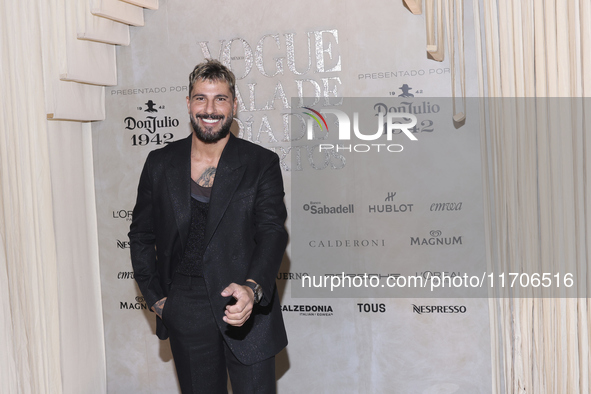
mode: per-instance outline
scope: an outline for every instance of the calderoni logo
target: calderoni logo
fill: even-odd
[[[436,305],[438,306],[430,305],[418,305],[412,304],[413,308],[413,313],[422,314],[442,313],[447,314],[451,314],[466,313],[467,309],[466,306],[460,305]]]
[[[301,316],[333,316],[334,313],[331,305],[283,305],[281,308],[282,312],[297,312]]]
[[[133,117],[130,116],[124,119],[125,129],[129,130],[144,129],[153,135],[158,129],[171,128],[175,128],[179,126],[179,120],[166,116],[162,118],[158,118],[157,116],[148,116],[143,120],[137,120]]]
[[[331,239],[317,239],[315,240],[311,240],[308,242],[308,246],[314,248],[356,248],[385,247],[385,239]]]
[[[132,310],[146,310],[148,309],[147,305],[144,300],[144,297],[140,296],[136,296],[134,301],[130,302],[126,302],[122,301],[121,300],[119,309]]]
[[[417,139],[412,133],[410,129],[414,128],[417,123],[417,118],[414,114],[405,112],[388,112],[384,117],[384,112],[378,112],[378,120],[377,131],[369,134],[366,134],[360,130],[358,112],[353,112],[353,134],[358,140],[365,141],[376,141],[385,134],[387,141],[391,141],[393,134],[397,131],[402,132],[410,141],[417,141]],[[351,122],[349,117],[345,112],[334,109],[321,109],[320,112],[308,107],[302,107],[313,113],[303,112],[310,117],[307,122],[307,140],[314,140],[314,120],[320,129],[330,133],[326,120],[322,114],[331,114],[336,116],[338,123],[338,138],[341,143],[351,141]],[[324,150],[344,151],[362,153],[373,151],[378,152],[388,152],[393,153],[402,152],[404,148],[399,144],[357,144],[349,145],[320,143],[319,148],[320,153]]]
[[[462,236],[442,237],[442,232],[439,230],[433,230],[429,233],[431,237],[410,237],[410,246],[441,246],[462,245]]]

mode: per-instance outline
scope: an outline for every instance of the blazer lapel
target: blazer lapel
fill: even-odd
[[[170,200],[172,204],[181,242],[184,250],[189,231],[191,218],[191,196],[190,191],[191,169],[190,155],[191,153],[191,142],[192,134],[181,143],[178,149],[171,154],[167,163],[166,177]]]
[[[243,176],[245,169],[240,160],[240,152],[235,140],[237,137],[230,133],[230,138],[222,153],[216,170],[216,174],[210,200],[208,216],[205,234],[205,246],[207,247],[235,192]]]

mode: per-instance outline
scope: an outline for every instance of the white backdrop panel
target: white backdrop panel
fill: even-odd
[[[260,2],[255,5],[231,0],[220,6],[209,5],[206,11],[189,2],[171,0],[160,3],[159,11],[145,11],[146,27],[132,30],[132,46],[118,49],[118,86],[106,90],[107,120],[93,125],[94,150],[109,393],[144,393],[173,392],[176,386],[169,346],[154,336],[154,321],[132,279],[127,236],[140,171],[148,151],[190,134],[185,102],[188,74],[207,54],[228,63],[237,75],[240,110],[234,132],[277,152],[281,156],[289,210],[288,231],[294,215],[302,214],[302,207],[293,203],[292,172],[317,173],[334,184],[334,192],[321,203],[354,204],[359,223],[365,223],[368,204],[384,203],[388,192],[396,192],[400,203],[416,204],[403,220],[418,229],[411,234],[410,229],[380,220],[380,228],[338,227],[338,219],[329,218],[309,235],[316,241],[379,239],[388,247],[354,251],[356,257],[395,256],[399,249],[421,273],[425,257],[435,262],[429,270],[453,271],[437,254],[484,257],[484,247],[478,130],[458,129],[458,136],[447,140],[443,134],[418,136],[442,147],[430,156],[425,152],[396,158],[396,165],[417,171],[399,173],[399,185],[386,186],[379,172],[396,170],[359,161],[357,171],[372,170],[363,189],[359,189],[353,176],[348,184],[337,179],[339,159],[324,168],[322,157],[307,153],[315,143],[297,137],[284,122],[293,96],[388,97],[411,94],[417,99],[450,96],[450,65],[431,61],[425,54],[424,16],[414,16],[398,1],[342,1]],[[305,265],[291,258],[294,245],[290,245],[278,281],[290,344],[277,358],[278,390],[282,393],[323,392],[468,393],[491,392],[489,323],[486,299],[324,298],[298,298],[291,296]],[[425,236],[443,221],[455,232],[470,236],[470,242],[452,250],[410,249],[409,236]],[[416,313],[413,305],[455,305],[465,307],[465,314]],[[464,210],[432,213],[426,203],[462,201]],[[441,160],[453,167],[470,169],[458,176],[429,172]],[[476,80],[473,56],[467,60],[468,80]],[[469,49],[472,26],[466,26]],[[364,273],[365,264],[355,267]],[[477,88],[469,86],[469,94]]]

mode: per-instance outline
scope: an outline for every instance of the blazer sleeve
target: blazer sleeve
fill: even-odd
[[[147,304],[151,308],[152,305],[165,296],[160,285],[159,276],[156,266],[157,259],[156,248],[156,237],[153,210],[153,184],[152,177],[151,162],[153,155],[151,151],[145,163],[140,178],[138,189],[137,198],[133,213],[132,221],[129,234],[130,244],[131,260],[134,272],[134,277]]]
[[[272,300],[275,289],[275,279],[279,270],[288,239],[288,235],[284,225],[287,215],[284,199],[283,181],[278,156],[274,153],[272,159],[262,172],[256,196],[254,217],[255,223],[255,239],[256,245],[248,272],[247,278],[254,280],[262,287],[264,296],[261,302],[262,307]]]

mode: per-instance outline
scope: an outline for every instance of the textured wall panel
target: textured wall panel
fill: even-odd
[[[194,1],[166,0],[157,12],[148,12],[150,19],[145,28],[134,29],[132,46],[118,49],[118,86],[106,89],[107,120],[93,124],[98,218],[109,393],[143,393],[178,392],[169,345],[154,337],[154,317],[134,283],[127,236],[141,168],[148,152],[190,134],[186,105],[188,73],[206,57],[219,58],[236,72],[240,100],[235,131],[242,138],[259,144],[279,154],[285,183],[291,246],[277,279],[290,346],[277,356],[278,393],[488,393],[491,386],[488,308],[487,299],[411,299],[400,297],[371,298],[359,288],[345,298],[312,297],[300,298],[293,294],[302,281],[292,280],[307,269],[295,249],[304,247],[315,258],[324,251],[326,258],[310,260],[322,269],[339,262],[347,273],[392,273],[457,272],[463,267],[481,267],[484,250],[479,134],[469,127],[453,129],[451,110],[443,109],[437,114],[422,113],[418,142],[410,142],[401,135],[394,136],[405,145],[404,153],[382,153],[376,162],[370,154],[350,152],[318,152],[318,141],[309,141],[283,121],[296,106],[290,99],[302,96],[319,98],[313,108],[321,107],[325,97],[362,97],[373,105],[395,97],[420,105],[437,104],[431,97],[445,97],[451,94],[449,63],[429,60],[424,51],[424,17],[410,14],[401,2],[315,1],[280,1],[262,4],[235,0],[208,4],[205,17]],[[355,206],[353,215],[312,215],[305,206]],[[411,238],[443,236],[461,239],[463,243],[447,246],[413,245]],[[418,313],[427,305],[463,307],[464,314]],[[296,215],[316,224],[306,232],[295,229]],[[430,210],[431,204],[448,202],[461,209],[450,211]],[[475,80],[474,60],[467,60],[468,80]],[[377,240],[375,247],[352,247],[364,240]],[[316,177],[314,184],[294,180],[299,175]],[[467,25],[467,48],[473,34]]]

